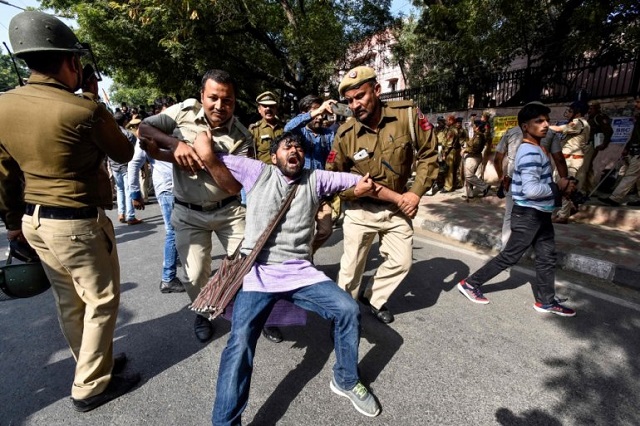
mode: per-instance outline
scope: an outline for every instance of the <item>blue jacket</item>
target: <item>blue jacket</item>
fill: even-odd
[[[284,131],[293,133],[300,136],[304,145],[305,155],[305,163],[304,168],[312,170],[317,169],[325,169],[326,160],[331,149],[335,135],[335,128],[323,128],[318,135],[305,126],[312,120],[310,112],[300,114],[289,121],[284,127]]]

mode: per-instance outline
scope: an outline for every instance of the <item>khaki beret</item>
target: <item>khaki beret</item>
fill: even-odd
[[[267,92],[262,93],[256,98],[256,102],[259,104],[266,105],[276,105],[278,102],[276,95],[269,91],[265,91]]]
[[[377,77],[375,72],[372,68],[364,66],[359,66],[352,69],[345,75],[340,83],[339,88],[339,92],[342,97],[346,91],[351,89],[356,88],[369,81],[374,81]]]

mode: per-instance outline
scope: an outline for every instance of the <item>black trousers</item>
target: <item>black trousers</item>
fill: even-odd
[[[511,236],[503,250],[495,257],[468,278],[465,282],[477,288],[490,280],[507,268],[517,264],[525,252],[530,246],[534,248],[536,256],[535,260],[536,278],[531,284],[535,300],[543,304],[549,304],[553,302],[555,295],[554,289],[556,257],[554,231],[550,213],[543,212],[533,208],[514,205],[511,217]]]

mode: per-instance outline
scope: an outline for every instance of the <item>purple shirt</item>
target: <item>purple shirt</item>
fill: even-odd
[[[324,273],[320,271],[308,260],[292,259],[281,264],[265,265],[256,262],[244,279],[243,286],[244,291],[272,292],[274,293],[285,292],[326,281],[331,281]],[[242,185],[247,193],[254,186],[264,167],[272,167],[260,161],[238,156],[226,155],[219,155],[221,160],[233,175]],[[319,197],[342,191],[357,184],[361,176],[348,173],[331,172],[322,170],[315,170],[316,176],[316,190]],[[278,171],[279,176],[290,184],[295,182],[283,175]],[[315,215],[314,211],[309,213]]]

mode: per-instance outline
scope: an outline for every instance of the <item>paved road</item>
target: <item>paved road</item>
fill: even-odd
[[[483,263],[485,256],[445,241],[417,239],[414,252],[415,263],[411,273],[389,303],[397,318],[390,327],[380,324],[363,309],[360,370],[383,405],[381,416],[372,420],[359,415],[346,399],[334,395],[328,388],[334,358],[327,322],[310,315],[308,326],[284,329],[286,341],[276,345],[261,339],[258,346],[250,401],[244,416],[245,424],[316,425],[640,425],[637,403],[640,399],[640,306],[637,294],[620,289],[604,292],[596,281],[584,286],[582,276],[562,276],[560,290],[578,310],[578,317],[569,319],[539,314],[533,311],[528,269],[516,268],[497,277],[485,290],[492,303],[485,306],[472,304],[456,291],[455,284]],[[0,425],[207,425],[209,421],[219,357],[229,332],[229,323],[217,319],[216,339],[205,346],[195,340],[192,330],[193,314],[186,309],[186,294],[162,295],[158,290],[162,248],[162,219],[155,203],[140,215],[146,222],[138,226],[116,225],[122,269],[122,301],[114,349],[127,352],[130,359],[129,369],[143,373],[143,384],[126,396],[84,415],[73,411],[69,402],[70,382],[74,365],[58,326],[51,291],[31,299],[0,302]],[[315,260],[331,277],[336,275],[342,246],[337,232]],[[370,275],[379,259],[373,255],[366,274]]]

